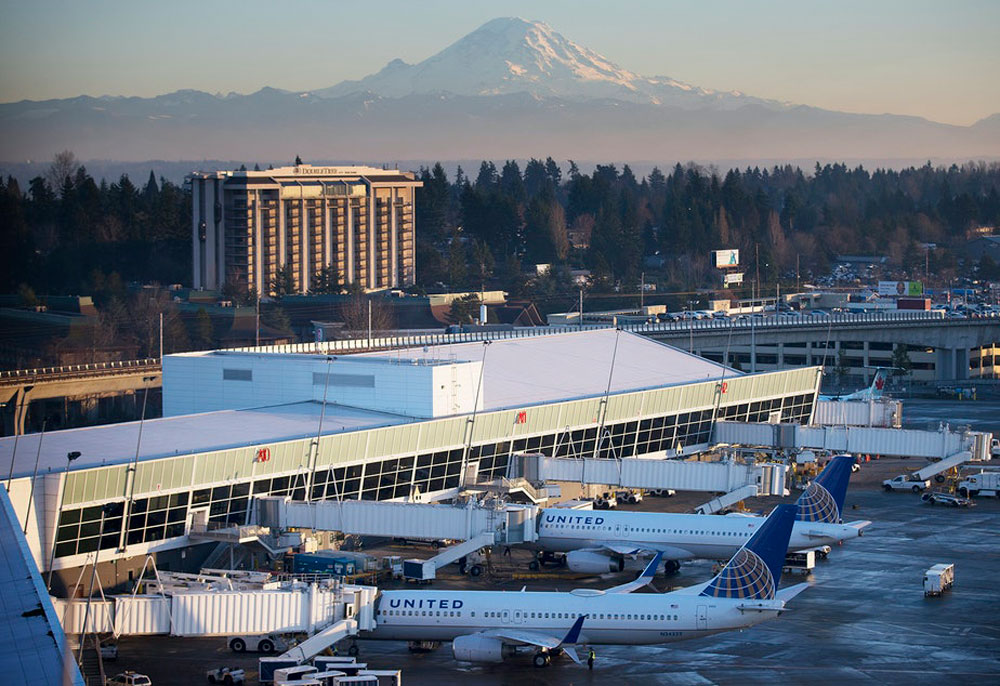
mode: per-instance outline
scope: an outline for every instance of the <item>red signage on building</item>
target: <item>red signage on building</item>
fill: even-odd
[[[517,414],[515,424],[522,424],[526,423],[526,411],[519,411]]]
[[[264,447],[257,449],[255,461],[260,462],[266,462],[270,460],[270,452],[269,448]]]

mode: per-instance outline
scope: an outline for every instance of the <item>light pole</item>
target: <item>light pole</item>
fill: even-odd
[[[45,433],[47,419],[43,417],[42,429],[39,438],[33,472],[30,485],[28,501],[24,522],[23,532],[26,536],[34,495],[35,485],[40,457],[42,443]]]
[[[48,567],[47,589],[51,590],[54,559],[62,510],[65,502],[65,494],[68,484],[68,475],[71,463],[82,455],[80,451],[72,451],[67,453],[67,463],[62,486],[62,491],[53,529],[54,531],[49,560]]]
[[[693,306],[699,302],[696,300],[687,300],[688,313],[689,333],[689,353],[693,354]]]
[[[312,494],[316,465],[318,457],[320,439],[322,434],[322,428],[327,404],[328,390],[331,368],[331,363],[336,359],[331,356],[326,356],[326,376],[323,399],[316,438],[312,445],[310,461],[308,467],[308,472],[306,476],[306,485],[305,500],[307,503],[312,501]]]
[[[127,534],[134,498],[134,493],[144,420],[148,396],[148,384],[156,379],[156,375],[142,377],[143,387],[143,401],[141,413],[136,448],[134,458],[130,469],[127,490],[126,506],[123,515],[122,530],[119,545],[119,552],[124,552],[127,547]]]

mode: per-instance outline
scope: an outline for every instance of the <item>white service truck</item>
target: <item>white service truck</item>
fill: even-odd
[[[908,490],[917,494],[931,487],[930,480],[922,480],[910,474],[903,474],[883,481],[883,489],[887,492],[902,490]]]
[[[978,473],[969,475],[958,484],[958,489],[960,494],[966,497],[983,496],[989,496],[1000,497],[1000,471],[984,471]]]
[[[923,583],[925,597],[934,596],[939,596],[945,591],[950,589],[954,583],[954,564],[941,563],[933,566],[925,572]]]

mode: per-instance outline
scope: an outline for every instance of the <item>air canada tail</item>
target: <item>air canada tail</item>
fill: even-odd
[[[809,486],[798,499],[798,520],[831,523],[840,523],[848,486],[855,458],[849,455],[842,455],[832,458],[823,471]]]
[[[776,507],[746,544],[742,546],[719,574],[709,582],[699,595],[712,597],[746,599],[770,600],[775,598],[797,510],[797,505],[784,504]]]
[[[872,383],[869,389],[870,399],[874,400],[882,397],[887,377],[888,377],[888,370],[884,368],[878,368],[873,378]]]

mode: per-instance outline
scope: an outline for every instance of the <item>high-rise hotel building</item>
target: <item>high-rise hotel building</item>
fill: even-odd
[[[341,285],[356,283],[368,290],[410,286],[415,280],[414,254],[415,248],[414,191],[423,184],[411,173],[367,167],[317,167],[305,164],[262,171],[221,171],[191,173],[192,208],[193,287],[220,290],[229,280],[244,284],[262,294],[269,294],[279,271],[290,264],[294,291],[307,292],[316,285],[316,275],[329,265]]]

